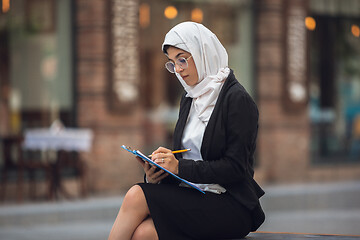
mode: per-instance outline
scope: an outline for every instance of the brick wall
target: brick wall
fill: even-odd
[[[139,106],[135,105],[135,110],[127,114],[123,114],[118,110],[111,110],[108,103],[109,99],[108,92],[110,72],[111,70],[109,49],[109,33],[110,1],[90,0],[77,0],[76,5],[76,28],[75,32],[76,44],[76,77],[77,119],[79,127],[93,128],[95,137],[92,152],[83,155],[88,164],[88,189],[94,193],[116,193],[124,191],[134,183],[142,179],[142,171],[135,159],[129,156],[125,151],[120,148],[123,143],[134,147],[141,147],[143,143],[143,138],[141,132],[143,124],[142,121],[142,112]],[[137,30],[137,22],[131,25]],[[137,55],[131,57],[137,61]]]
[[[360,168],[359,164],[317,165],[312,164],[310,156],[311,131],[309,121],[307,106],[299,110],[291,111],[285,107],[286,103],[283,98],[284,94],[285,69],[286,63],[284,59],[286,48],[284,41],[286,32],[285,29],[286,25],[285,10],[286,4],[303,4],[298,0],[258,0],[256,3],[256,28],[255,32],[256,42],[256,68],[258,92],[258,103],[260,114],[260,127],[258,139],[258,168],[256,172],[256,178],[262,182],[273,183],[305,182],[316,181],[339,181],[359,179],[360,173]]]
[[[284,77],[283,73],[285,64],[283,58],[285,47],[283,44],[284,34],[284,9],[285,5],[283,0],[259,0],[256,6],[257,15],[256,24],[256,36],[257,46],[256,65],[258,92],[258,102],[260,113],[260,124],[258,149],[259,155],[259,162],[258,176],[262,181],[271,182],[298,181],[302,179],[309,163],[309,128],[307,111],[299,111],[294,113],[290,113],[285,110],[283,106]]]

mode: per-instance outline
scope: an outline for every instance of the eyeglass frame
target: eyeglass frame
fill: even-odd
[[[170,73],[174,73],[176,72],[175,68],[176,70],[176,66],[174,65],[178,65],[182,70],[183,68],[183,70],[188,68],[188,61],[192,56],[191,54],[188,58],[180,57],[175,60],[175,62],[169,61],[165,63],[165,67]],[[183,59],[184,59],[186,64],[186,67],[181,67],[178,63],[179,60]],[[171,71],[170,70],[167,66],[168,63],[169,65],[169,63],[173,64],[174,68],[173,66],[174,71],[173,72]]]

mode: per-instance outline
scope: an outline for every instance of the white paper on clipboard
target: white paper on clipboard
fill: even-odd
[[[183,182],[187,185],[199,191],[204,194],[205,194],[205,192],[193,184],[184,179],[181,178],[168,170],[160,165],[156,163],[149,158],[138,150],[133,150],[130,148],[124,145],[122,145],[122,148],[131,153],[139,157],[145,161],[149,162],[152,165],[154,165],[159,168],[163,170],[172,176]]]

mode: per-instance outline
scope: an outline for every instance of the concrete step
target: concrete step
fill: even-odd
[[[318,184],[305,184],[274,186],[264,186],[266,193],[261,200],[265,213],[270,217],[272,213],[281,215],[281,212],[293,213],[296,214],[300,211],[304,211],[309,212],[314,211],[319,212],[334,211],[338,210],[348,212],[354,210],[356,213],[360,208],[360,181],[356,182],[349,182]],[[114,197],[95,197],[70,201],[64,201],[40,203],[30,203],[14,205],[0,205],[0,226],[28,226],[38,224],[54,224],[74,222],[82,222],[103,221],[112,222],[115,218],[124,196],[116,196]]]
[[[65,201],[46,203],[30,203],[18,205],[12,205],[0,206],[0,226],[4,227],[7,226],[26,226],[46,224],[56,224],[74,222],[113,221],[116,216],[123,199],[123,195],[118,197],[92,198],[70,201]]]
[[[282,185],[272,186],[265,186],[264,188],[266,193],[261,200],[264,210],[268,212],[271,211],[282,211],[315,210],[335,210],[333,209],[343,210],[360,209],[360,181],[354,181],[350,182],[322,183]]]

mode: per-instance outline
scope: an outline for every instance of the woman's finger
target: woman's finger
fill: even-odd
[[[165,172],[163,170],[159,170],[159,171],[154,172],[152,175],[153,178],[157,178],[163,174]]]
[[[154,151],[152,155],[154,154],[161,153],[169,153],[170,152],[171,154],[171,150],[168,149],[163,147],[160,147]]]
[[[165,172],[161,170],[162,171],[161,174],[160,174],[153,178],[156,182],[158,182],[162,180],[163,179],[168,176],[168,173]]]
[[[146,174],[149,170],[151,166],[150,165],[148,162],[145,162],[144,165],[144,170]]]
[[[147,165],[146,164],[146,169],[144,168],[146,175],[152,175],[155,171],[156,170],[156,166],[152,166],[148,163],[146,163]]]
[[[145,163],[140,157],[136,157],[137,161],[144,167]]]
[[[169,174],[165,172],[165,173],[158,177],[158,181],[160,181],[168,176]]]
[[[158,154],[154,154],[152,158],[153,161],[157,163],[161,163],[159,162],[163,163],[163,158],[164,160],[167,159],[171,159],[173,155],[172,153],[156,153]]]
[[[164,158],[158,158],[154,160],[155,163],[160,164],[160,165],[165,163],[166,159]]]
[[[149,183],[157,183],[163,179],[168,176],[168,173],[164,173],[163,169],[158,171],[152,174],[147,175],[147,177],[146,177]]]

